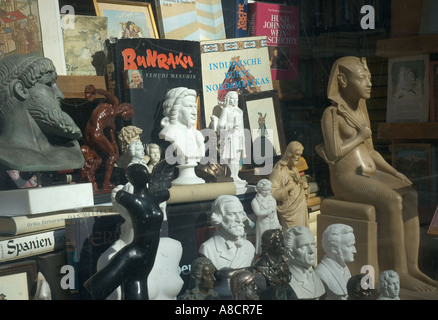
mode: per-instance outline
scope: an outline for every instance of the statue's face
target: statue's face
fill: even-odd
[[[314,265],[316,260],[316,249],[315,242],[313,234],[309,231],[295,237],[294,241],[294,245],[291,252],[292,258],[293,258],[291,262],[306,269],[307,269]]]
[[[237,92],[235,92],[233,91],[230,95],[228,101],[228,105],[231,106],[236,107],[238,104],[238,96]]]
[[[388,278],[386,281],[386,285],[387,296],[391,298],[395,298],[399,296],[400,287],[399,280],[396,278],[392,277],[388,277]]]
[[[190,126],[195,124],[197,119],[197,104],[196,97],[192,96],[187,96],[183,98],[181,106],[180,105],[178,120],[179,122],[185,125]]]
[[[238,201],[231,202],[227,202],[224,206],[222,217],[222,226],[225,231],[234,236],[243,236],[245,232],[244,227],[244,221],[246,216],[242,204]]]
[[[353,233],[349,233],[344,235],[343,235],[341,239],[340,247],[342,258],[345,263],[353,262],[354,260],[354,254],[356,253],[355,242],[355,237]]]
[[[64,96],[56,84],[56,73],[48,73],[38,80],[36,84],[31,88],[29,90],[29,97],[26,101],[26,106],[29,112],[40,128],[45,134],[49,134],[54,136],[67,138],[73,140],[81,138],[82,134],[80,129],[75,123],[71,117],[60,108],[60,103]]]
[[[151,161],[152,164],[155,164],[159,162],[160,158],[160,149],[156,147],[152,148],[150,148],[150,154],[149,154]]]
[[[371,90],[372,86],[371,79],[371,74],[369,70],[359,69],[361,70],[351,71],[346,74],[347,80],[347,86],[344,90],[348,91],[350,96],[354,96],[363,99],[370,99],[371,95]]]
[[[259,298],[257,292],[257,287],[254,281],[252,281],[244,287],[245,295],[246,300],[259,300]]]
[[[132,142],[133,146],[131,150],[132,150],[132,157],[136,159],[143,159],[145,155],[144,150],[144,148],[141,142],[142,141],[137,140]]]
[[[282,236],[280,234],[276,233],[275,233],[270,240],[269,250],[268,250],[270,254],[277,256],[279,256],[283,254],[284,252],[284,240]]]

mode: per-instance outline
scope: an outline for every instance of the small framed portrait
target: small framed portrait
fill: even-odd
[[[98,16],[104,16],[108,18],[108,31],[109,37],[121,39],[124,38],[159,38],[158,32],[153,14],[151,4],[146,2],[103,0],[93,0],[97,17]]]
[[[278,96],[274,90],[270,90],[248,94],[239,94],[239,106],[244,112],[245,124],[245,128],[250,130],[253,149],[252,153],[255,158],[258,152],[253,152],[256,150],[260,150],[260,156],[263,158],[268,150],[269,149],[273,151],[273,157],[281,156],[286,147],[285,140],[284,130]],[[254,149],[259,147],[261,149]]]
[[[0,300],[27,300],[31,299],[30,294],[32,289],[36,282],[37,274],[37,269],[36,262],[32,260],[33,261],[25,261],[13,263],[10,263],[0,266]]]

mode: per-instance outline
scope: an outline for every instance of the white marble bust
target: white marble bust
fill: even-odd
[[[229,278],[236,270],[248,268],[252,265],[255,254],[255,247],[249,240],[245,239],[245,227],[244,222],[247,218],[242,204],[236,196],[230,195],[221,195],[212,204],[210,221],[213,226],[217,227],[217,230],[211,238],[202,243],[199,249],[200,255],[209,258],[213,263],[219,273],[223,275],[222,281],[217,284],[216,289],[221,296],[231,298],[231,293],[229,285]]]
[[[163,118],[161,122],[162,129],[159,133],[159,137],[171,143],[170,147],[166,151],[166,160],[169,161],[172,156],[179,165],[180,178],[173,184],[196,184],[205,183],[204,180],[196,176],[194,168],[197,164],[205,155],[205,150],[204,137],[201,132],[194,127],[197,121],[197,95],[196,91],[185,87],[179,87],[168,90],[163,105]],[[174,155],[174,150],[176,153],[176,158]]]
[[[313,267],[316,261],[316,248],[314,235],[306,226],[293,226],[285,231],[284,235],[284,239],[286,250],[286,254],[288,258],[288,266],[292,275],[290,285],[297,295],[298,299],[318,299],[325,294],[325,288],[323,283],[318,275],[314,270]]]
[[[400,300],[399,296],[400,288],[400,280],[399,276],[397,272],[393,270],[385,270],[380,273],[378,281],[378,287],[377,289],[379,293],[377,300]]]
[[[354,261],[354,254],[356,253],[355,242],[355,238],[352,227],[344,224],[332,224],[325,229],[322,235],[322,247],[325,254],[323,258],[319,263],[315,269],[316,272],[324,283],[326,290],[326,300],[346,300],[348,297],[347,282],[351,278],[351,274],[347,264]]]

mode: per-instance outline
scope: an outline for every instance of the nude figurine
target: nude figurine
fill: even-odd
[[[401,287],[410,290],[426,292],[434,290],[438,283],[419,270],[418,262],[420,239],[420,230],[418,212],[418,195],[411,182],[405,175],[399,172],[388,163],[384,159],[373,147],[371,125],[366,105],[366,100],[370,99],[372,86],[371,75],[365,58],[351,57],[344,57],[337,60],[333,65],[328,86],[328,97],[333,103],[324,111],[321,123],[324,142],[316,147],[317,153],[329,164],[331,188],[336,198],[348,201],[369,204],[375,206],[378,229],[378,236],[379,268],[383,270],[388,269],[394,270],[399,274]]]

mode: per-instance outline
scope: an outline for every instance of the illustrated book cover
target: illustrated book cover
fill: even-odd
[[[269,66],[269,57],[266,36],[258,36],[212,41],[201,41],[202,82],[204,105],[204,120],[203,127],[209,127],[213,115],[219,117],[222,109],[225,96],[227,92],[232,90],[236,91],[240,94],[245,94],[273,90],[271,72]]]
[[[280,4],[261,2],[248,3],[248,36],[266,36],[269,49],[270,64],[273,80],[298,80],[298,74],[299,37],[300,29],[300,7]]]
[[[204,40],[223,39],[226,37],[223,13],[221,0],[155,0],[155,5],[157,14],[160,37],[164,39],[187,40],[192,40],[197,41]]]
[[[119,39],[113,42],[106,40],[107,69],[107,84],[108,90],[114,93],[119,98],[120,102],[129,102],[134,108],[134,117],[131,124],[142,129],[141,140],[144,144],[156,143],[162,146],[162,140],[157,136],[161,129],[160,122],[163,117],[162,104],[168,90],[177,87],[185,87],[198,91],[199,109],[202,105],[202,81],[200,47],[200,41],[141,38],[139,39]],[[130,88],[131,75],[134,71],[139,72],[141,79],[140,84],[134,88]]]
[[[66,63],[67,75],[75,75],[79,76],[90,75],[100,75],[97,70],[102,70],[102,66],[99,66],[102,62],[103,53],[105,40],[108,39],[108,18],[101,16],[88,16],[74,15],[68,18],[73,20],[63,28],[64,52]],[[65,19],[66,15],[61,15],[61,18]],[[73,24],[74,27],[69,27]]]
[[[429,54],[422,54],[413,56],[388,58],[388,78],[387,101],[387,111],[386,122],[390,123],[399,122],[429,122]]]
[[[222,9],[225,27],[226,38],[228,39],[244,37],[248,36],[248,12],[247,10],[248,0],[222,0]]]

